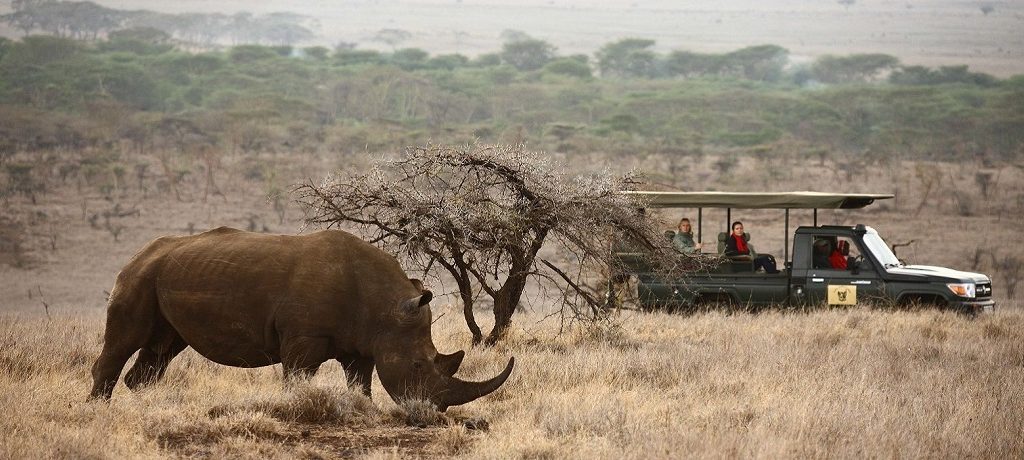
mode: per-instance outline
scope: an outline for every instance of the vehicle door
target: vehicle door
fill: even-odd
[[[876,301],[884,294],[883,280],[870,257],[862,257],[866,252],[853,237],[830,235],[815,235],[811,240],[812,266],[807,272],[807,278],[804,287],[804,295],[808,303],[812,305],[826,304],[851,306]],[[828,254],[822,254],[827,249]]]

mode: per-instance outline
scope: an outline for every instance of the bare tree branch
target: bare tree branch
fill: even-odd
[[[562,292],[562,300],[579,313],[576,303],[583,302],[597,315],[599,302],[589,287],[597,273],[623,273],[622,262],[612,254],[613,241],[626,241],[649,254],[657,266],[678,267],[678,258],[653,221],[636,210],[643,205],[618,192],[637,182],[631,174],[620,178],[609,173],[572,176],[540,155],[524,150],[523,145],[472,145],[457,147],[429,145],[408,148],[400,157],[377,161],[367,172],[328,177],[318,184],[310,181],[292,189],[298,200],[307,210],[307,224],[330,227],[347,224],[384,249],[415,264],[426,273],[436,263],[457,281],[466,319],[476,343],[483,339],[472,315],[473,302],[480,290],[494,301],[495,325],[484,341],[491,345],[502,337],[522,299],[528,280],[535,278]],[[545,260],[537,265],[537,254],[549,243],[577,269]]]

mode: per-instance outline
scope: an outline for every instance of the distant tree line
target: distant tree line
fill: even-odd
[[[208,52],[183,51],[169,34],[158,29],[136,27],[109,31],[105,38],[89,41],[34,34],[16,41],[0,40],[0,153],[119,145],[133,152],[216,149],[233,152],[325,150],[343,152],[388,149],[439,139],[454,142],[530,142],[531,148],[567,152],[660,152],[698,156],[708,149],[783,150],[807,153],[834,151],[889,158],[896,154],[916,158],[1019,158],[1024,140],[1024,77],[1002,80],[961,67],[902,66],[895,57],[874,54],[822,57],[806,65],[788,65],[788,51],[775,45],[756,46],[716,55],[681,51],[654,53],[652,40],[623,39],[603,45],[594,55],[560,55],[554,45],[521,33],[510,33],[501,50],[472,58],[457,54],[433,55],[418,48],[399,48],[401,34],[381,34],[395,39],[395,50],[384,52],[344,45],[333,48],[246,44]]]
[[[131,32],[127,34],[152,34],[155,30],[182,43],[209,46],[221,40],[236,44],[247,43],[278,45],[287,45],[308,41],[316,36],[307,26],[309,18],[291,13],[274,13],[257,16],[245,12],[232,15],[191,13],[181,14],[167,14],[144,10],[120,10],[105,7],[89,1],[12,0],[12,13],[0,16],[0,20],[26,35],[36,32],[45,32],[56,36],[84,40],[95,40],[123,29],[141,29],[141,32]]]

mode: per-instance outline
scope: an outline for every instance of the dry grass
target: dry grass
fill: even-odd
[[[819,457],[944,456],[1019,457],[1024,451],[1024,403],[1021,399],[1024,376],[1024,346],[1020,313],[1001,313],[974,321],[935,311],[889,313],[855,310],[797,314],[725,315],[712,313],[686,318],[649,314],[627,319],[625,330],[638,348],[566,338],[572,344],[561,350],[547,346],[531,349],[530,340],[513,339],[510,349],[527,348],[520,374],[504,392],[491,410],[501,415],[490,435],[475,447],[477,457],[587,456],[613,458],[674,456],[683,453],[710,456],[777,457],[782,456]]]
[[[6,314],[0,317],[0,404],[7,416],[0,420],[0,458],[133,457],[388,457],[461,455],[470,458],[637,458],[694,456],[795,457],[959,457],[1020,458],[1024,450],[1024,314],[1011,310],[972,319],[938,311],[886,312],[858,309],[796,314],[771,313],[727,315],[715,312],[691,316],[625,313],[617,326],[580,326],[558,336],[558,322],[531,315],[521,318],[511,338],[497,349],[471,351],[459,375],[477,379],[495,373],[505,355],[515,355],[519,364],[510,381],[495,394],[442,415],[426,410],[422,402],[392,403],[376,381],[374,402],[345,388],[338,364],[328,364],[310,383],[284,386],[277,369],[242,370],[215,365],[189,351],[172,363],[165,381],[134,394],[119,384],[110,403],[86,402],[91,359],[100,351],[101,315],[45,317]],[[469,339],[454,315],[445,315],[434,329],[440,350],[452,350]],[[490,430],[469,430],[462,422],[481,416],[489,421]]]

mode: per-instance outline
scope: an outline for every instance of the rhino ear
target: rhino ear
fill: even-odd
[[[453,376],[458,370],[466,353],[462,349],[456,352],[449,355],[438,353],[434,360],[436,365],[439,367],[442,372],[449,376]]]
[[[408,299],[402,302],[401,307],[402,310],[410,313],[414,313],[419,311],[419,309],[428,304],[432,299],[432,292],[428,290],[423,290],[421,295],[419,296]]]

